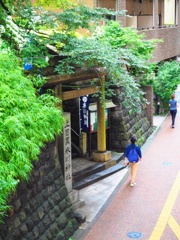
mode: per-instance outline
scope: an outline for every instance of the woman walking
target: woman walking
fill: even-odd
[[[142,155],[140,147],[135,144],[136,140],[135,136],[134,138],[133,136],[131,139],[131,144],[128,145],[125,150],[125,158],[128,159],[130,165],[130,169],[131,179],[130,186],[133,187],[136,185],[135,181],[137,170],[138,165],[138,161],[141,161],[142,159]]]
[[[169,107],[172,120],[172,128],[174,128],[176,115],[177,113],[177,108],[178,104],[176,99],[175,98],[175,94],[172,94],[171,99],[170,101],[169,99]]]

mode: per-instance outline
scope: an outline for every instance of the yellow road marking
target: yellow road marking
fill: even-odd
[[[172,211],[172,209],[174,205],[178,195],[180,191],[180,170],[175,180],[170,192],[166,201],[163,208],[158,220],[154,229],[149,239],[150,240],[160,240],[161,237],[163,233],[165,228],[168,223],[169,217],[170,219],[170,224],[172,229],[175,229],[176,225],[177,225],[170,216]],[[179,237],[178,239],[180,239]]]
[[[168,221],[168,223],[170,227],[175,234],[178,239],[180,239],[180,226],[177,222],[172,215],[171,215]]]

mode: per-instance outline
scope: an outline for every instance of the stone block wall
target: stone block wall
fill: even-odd
[[[117,103],[117,105],[113,110],[112,108],[110,113],[111,133],[111,150],[113,150],[119,152],[124,152],[125,148],[128,143],[130,143],[130,139],[132,136],[136,136],[138,145],[142,146],[150,135],[152,134],[153,130],[153,91],[151,86],[142,88],[147,92],[146,93],[145,95],[150,104],[146,106],[142,109],[141,113],[136,113],[130,114],[128,109],[125,109],[122,104],[117,98],[113,100],[116,105]]]
[[[136,136],[138,145],[142,145],[150,135],[153,131],[153,130],[148,119],[147,118],[146,111],[143,110],[141,114],[139,115],[133,114],[129,114],[128,110],[120,107],[116,107],[116,111],[111,111],[111,149],[118,152],[124,152],[126,146],[129,142],[132,136]]]
[[[0,224],[0,240],[68,240],[78,228],[78,224],[74,214],[70,200],[65,186],[61,168],[59,163],[59,159],[55,153],[55,142],[48,144],[40,156],[38,162],[34,162],[34,167],[28,181],[22,181],[19,185],[16,192],[10,196],[9,204],[12,208],[7,217],[4,218],[4,224]]]
[[[145,97],[149,103],[146,107],[146,111],[147,117],[150,123],[151,127],[153,127],[153,123],[154,107],[154,102],[153,98],[154,100],[153,90],[153,86],[145,86],[144,85],[143,90],[146,94],[145,93]]]

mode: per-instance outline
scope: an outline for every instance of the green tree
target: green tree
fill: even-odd
[[[129,27],[123,28],[119,22],[110,21],[107,25],[103,26],[102,31],[100,35],[101,41],[106,42],[108,41],[114,48],[128,48],[131,53],[141,59],[148,60],[152,55],[152,53],[155,47],[155,45],[154,44],[158,41],[154,39],[150,40],[145,39],[145,34],[143,33],[139,34],[138,31],[133,29]]]
[[[81,67],[83,69],[96,68],[94,69],[102,68],[106,69],[107,73],[106,83],[106,96],[108,97],[114,94],[113,88],[118,85],[122,90],[119,96],[122,101],[123,105],[131,111],[140,111],[142,106],[146,101],[144,97],[144,94],[135,78],[139,73],[148,73],[152,66],[146,62],[151,56],[152,52],[155,47],[158,40],[145,40],[145,35],[138,35],[137,31],[135,31],[129,28],[124,30],[118,22],[111,21],[104,27],[97,27],[92,36],[80,39],[73,37],[69,39],[64,47],[60,49],[62,55],[68,55],[56,68],[56,70],[59,74],[68,72],[69,73],[73,73],[77,67]]]
[[[32,168],[32,161],[37,160],[41,149],[44,145],[44,143],[53,140],[55,135],[61,132],[63,121],[61,110],[56,107],[58,100],[49,94],[44,94],[39,97],[31,81],[23,74],[22,70],[19,66],[19,59],[14,54],[10,53],[5,49],[0,54],[0,92],[1,96],[0,103],[0,176],[1,189],[0,194],[0,222],[4,214],[8,207],[6,202],[10,193],[15,189],[19,181],[23,179],[28,179],[28,176]]]
[[[171,99],[171,94],[174,93],[180,83],[180,63],[176,61],[167,61],[169,62],[164,62],[158,65],[157,74],[157,75],[153,83],[154,88],[154,92],[156,96],[160,98],[161,102],[163,103],[163,107],[166,112],[168,109],[168,105],[170,97]]]

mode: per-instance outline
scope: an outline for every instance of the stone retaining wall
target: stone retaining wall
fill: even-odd
[[[20,183],[16,192],[12,195],[9,203],[12,208],[8,216],[4,218],[4,224],[0,224],[0,240],[68,240],[78,228],[78,224],[75,218],[71,203],[68,195],[59,161],[55,153],[55,143],[50,143],[42,152],[39,158],[39,161],[34,163],[34,168],[28,181],[24,181]]]
[[[143,144],[153,131],[152,127],[150,125],[149,121],[146,116],[146,111],[144,111],[139,115],[133,114],[129,115],[128,110],[119,108],[116,107],[116,111],[111,111],[111,140],[112,138],[111,146],[112,150],[114,150],[118,152],[123,152],[130,139],[132,136],[136,136],[138,140],[138,144],[141,145]]]
[[[146,93],[146,97],[149,103],[149,105],[145,106],[144,107],[141,112],[142,113],[137,113],[130,114],[129,110],[124,108],[121,102],[119,102],[118,98],[114,98],[114,103],[118,105],[113,109],[111,109],[111,114],[110,118],[111,126],[111,149],[118,152],[124,152],[125,148],[128,143],[130,143],[130,138],[135,135],[138,141],[137,144],[141,146],[142,146],[150,135],[152,134],[153,130],[153,90],[151,86],[148,86],[143,88]]]

